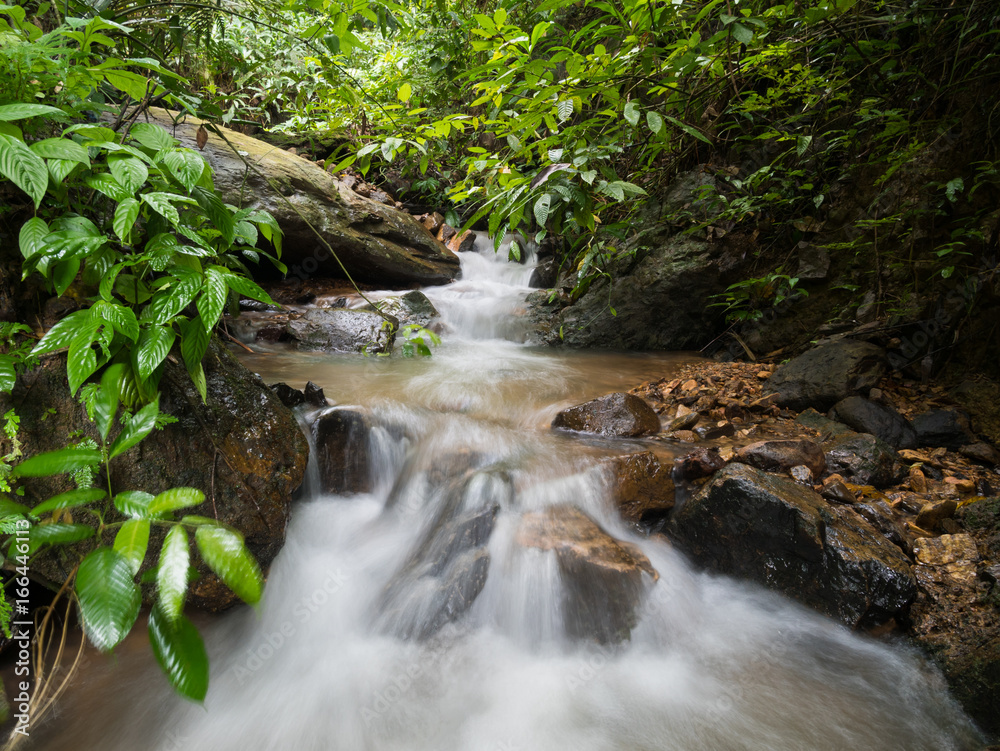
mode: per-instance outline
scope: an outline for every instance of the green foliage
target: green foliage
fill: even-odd
[[[408,324],[401,327],[399,333],[402,338],[401,347],[401,352],[404,357],[409,358],[416,356],[422,356],[429,357],[433,355],[429,345],[440,345],[441,341],[439,336],[432,331],[417,324]]]
[[[763,277],[747,279],[730,285],[725,292],[714,296],[722,298],[710,305],[724,307],[728,321],[733,322],[753,321],[762,318],[766,310],[777,307],[786,301],[808,296],[808,291],[796,287],[800,279],[782,273],[779,267],[776,271]]]

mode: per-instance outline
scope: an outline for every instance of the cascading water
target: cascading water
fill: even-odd
[[[483,250],[463,257],[463,280],[427,292],[449,327],[444,342],[431,359],[411,360],[273,353],[247,361],[268,380],[317,381],[337,403],[359,405],[371,414],[372,493],[340,497],[315,493],[295,507],[285,547],[272,566],[260,611],[246,609],[203,627],[212,663],[211,687],[203,709],[174,697],[143,648],[126,649],[120,664],[87,674],[87,691],[72,695],[58,723],[62,732],[35,743],[52,749],[258,751],[659,751],[899,749],[905,751],[979,748],[981,738],[946,694],[939,677],[911,652],[864,638],[783,598],[744,583],[696,572],[667,543],[637,536],[620,521],[610,505],[599,459],[638,445],[557,435],[546,427],[559,408],[670,370],[679,358],[537,351],[503,338],[518,338],[513,312],[524,298],[530,265],[506,264]],[[649,558],[650,569],[635,580],[639,604],[632,618],[619,618],[610,599],[588,614],[574,613],[566,593],[571,585],[553,550],[524,544],[524,518],[570,505]]]

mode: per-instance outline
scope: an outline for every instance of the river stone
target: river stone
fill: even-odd
[[[286,323],[286,330],[298,349],[343,352],[361,352],[378,353],[391,351],[399,323],[390,315],[388,320],[376,313],[362,310],[336,309],[328,310],[314,309],[309,311],[301,318]]]
[[[623,392],[615,392],[583,404],[572,407],[557,414],[552,423],[552,427],[590,433],[595,433],[606,436],[635,437],[659,432],[660,428],[659,418],[653,409],[640,397]]]
[[[826,460],[822,448],[814,442],[806,439],[778,440],[756,442],[737,450],[734,460],[771,472],[789,472],[793,467],[801,465],[808,467],[814,478],[821,478],[826,469]]]
[[[901,481],[906,474],[906,469],[899,456],[893,448],[873,435],[861,433],[843,433],[823,443],[828,472],[839,474],[846,480],[857,485],[871,485],[878,488],[885,488]]]
[[[792,409],[801,410],[811,407],[824,410],[850,395],[865,394],[878,383],[886,370],[886,360],[884,351],[876,345],[850,339],[844,339],[816,347],[780,366],[766,382],[765,391],[778,394],[778,405]]]
[[[182,364],[167,360],[160,384],[160,409],[178,421],[152,432],[145,440],[111,461],[111,485],[115,492],[138,490],[156,494],[181,485],[204,491],[206,502],[185,512],[214,518],[243,533],[247,547],[265,571],[282,546],[292,496],[304,477],[309,450],[307,441],[290,409],[254,374],[247,369],[214,337],[203,361],[208,398],[203,402]],[[26,457],[66,447],[65,437],[74,433],[96,438],[96,432],[83,407],[70,396],[65,373],[66,355],[47,356],[37,368],[20,376],[12,395],[0,396],[4,411],[14,408],[21,419],[20,437]],[[191,586],[188,603],[207,610],[219,611],[240,602],[198,556],[193,561],[200,576]],[[33,574],[59,586],[94,542],[88,541],[71,549],[43,550],[32,563]],[[67,477],[24,479],[25,503],[32,505],[73,486]],[[165,530],[154,527],[143,572],[157,561]],[[106,513],[106,521],[121,520],[111,508]],[[106,481],[99,475],[97,485],[104,486]],[[148,603],[153,592],[145,592]],[[110,545],[113,537],[101,541]],[[115,439],[117,426],[109,438]]]
[[[369,439],[372,426],[367,415],[355,409],[334,407],[325,411],[317,417],[312,426],[312,431],[322,491],[339,495],[371,492],[372,487],[372,474],[370,464]]]
[[[592,519],[574,506],[564,504],[524,514],[517,532],[516,541],[523,547],[555,552],[563,583],[562,611],[567,635],[576,639],[595,640],[601,644],[616,643],[628,638],[638,619],[638,610],[643,594],[643,573],[649,574],[655,580],[658,576],[648,559],[637,547],[611,537]]]
[[[671,476],[671,469],[660,462],[654,453],[648,451],[613,458],[605,465],[611,477],[611,495],[623,518],[632,523],[646,527],[659,525],[665,519],[674,505],[674,486]]]
[[[851,509],[831,506],[813,491],[788,479],[734,462],[720,471],[672,518],[672,534],[697,564],[725,574],[749,579],[788,595],[851,626],[882,623],[900,613],[915,596],[915,580],[905,555]]]
[[[269,386],[283,404],[290,409],[306,403],[306,398],[303,392],[288,385],[282,382],[278,382]]]
[[[895,448],[914,448],[917,444],[917,432],[908,420],[891,407],[873,402],[860,396],[850,396],[836,403],[830,411],[830,417],[848,426],[857,432],[871,434]]]
[[[210,129],[206,149],[200,152],[212,166],[215,185],[226,202],[240,207],[269,210],[284,232],[282,261],[288,266],[291,277],[343,277],[343,270],[313,231],[314,227],[355,279],[387,285],[442,284],[451,281],[459,272],[458,260],[411,215],[360,195],[343,182],[310,161],[253,138],[219,126],[231,144],[272,181],[247,168],[242,159]],[[149,119],[167,128],[186,148],[197,149],[195,138],[201,120],[186,116],[181,124],[174,126],[166,109],[147,108]]]
[[[956,451],[966,445],[975,443],[976,438],[968,415],[958,410],[942,410],[929,411],[916,416],[913,422],[913,426],[916,431],[917,445],[928,447],[943,447]]]
[[[439,313],[432,303],[423,292],[413,290],[402,295],[383,298],[377,301],[380,310],[398,320],[400,325],[416,324],[426,328],[434,318],[438,317]],[[374,311],[373,306],[365,305],[359,310]]]
[[[674,479],[678,482],[689,482],[710,476],[727,464],[717,447],[699,447],[682,457],[676,458],[672,472]]]

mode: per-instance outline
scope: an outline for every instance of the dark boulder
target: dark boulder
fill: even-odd
[[[956,451],[963,446],[975,443],[977,439],[972,430],[971,422],[968,415],[958,410],[948,410],[941,409],[926,412],[915,417],[913,423],[916,433],[917,445],[931,447],[943,447]]]
[[[671,525],[672,535],[697,563],[724,574],[750,579],[792,597],[851,626],[881,623],[899,614],[915,596],[915,582],[906,556],[850,508],[830,506],[816,493],[790,480],[736,462],[723,469],[675,515]]]
[[[110,483],[115,492],[139,490],[155,494],[180,485],[197,488],[205,493],[206,501],[190,513],[214,518],[242,532],[248,548],[265,570],[282,546],[292,496],[304,478],[309,445],[290,409],[254,374],[247,369],[214,338],[203,362],[207,385],[207,400],[202,402],[183,365],[168,361],[160,385],[160,410],[178,421],[152,432],[145,440],[112,461]],[[26,456],[65,447],[66,435],[97,436],[82,406],[70,396],[65,373],[65,355],[46,358],[38,368],[21,376],[12,395],[0,398],[4,411],[13,407],[22,420],[20,436]],[[211,611],[223,610],[239,601],[196,556],[200,578],[191,585],[189,603]],[[62,582],[80,559],[66,549],[42,553],[32,564],[33,571],[58,584]],[[30,506],[71,487],[66,477],[26,480],[26,501]],[[154,527],[146,562],[156,562],[164,531]],[[117,513],[110,509],[107,519],[112,521]]]
[[[367,415],[356,410],[336,407],[324,411],[313,423],[312,430],[321,487],[324,492],[338,494],[349,494],[369,492],[372,488],[372,474],[370,464],[369,437],[372,426]]]
[[[401,295],[386,297],[375,302],[382,313],[387,314],[398,320],[399,325],[415,324],[426,328],[433,319],[439,316],[438,311],[424,293],[417,290],[413,290]],[[373,306],[365,305],[359,310],[374,311]]]
[[[377,313],[362,310],[340,309],[325,310],[314,309],[309,311],[301,318],[289,321],[285,329],[298,349],[343,352],[361,352],[378,353],[391,351],[399,323],[389,315],[388,320]]]
[[[664,520],[674,505],[674,486],[671,476],[671,469],[661,463],[654,453],[648,451],[614,458],[606,464],[611,477],[611,495],[623,518],[635,524],[646,527],[655,526]]]
[[[718,449],[714,447],[708,448],[701,447],[675,460],[672,476],[678,482],[689,482],[710,476],[722,468],[726,463]]]
[[[637,547],[611,537],[585,513],[570,505],[560,505],[523,515],[516,540],[522,547],[555,551],[563,586],[562,607],[565,631],[570,638],[595,640],[601,643],[616,643],[628,638],[638,619],[638,610],[644,591],[643,573],[655,580],[658,576],[647,558]]]
[[[452,280],[459,272],[458,260],[411,215],[358,194],[351,187],[308,160],[232,130],[221,128],[233,148],[211,131],[203,154],[213,169],[215,185],[227,202],[242,208],[266,209],[274,216],[284,233],[282,258],[293,277],[343,277],[343,271],[314,230],[333,248],[341,262],[356,279],[383,284],[442,284]],[[167,128],[187,148],[197,149],[195,141],[200,120],[188,116],[175,126],[165,110],[149,108],[149,118]],[[234,148],[258,169],[251,171]]]
[[[782,440],[760,441],[738,449],[734,460],[770,472],[788,472],[794,467],[802,465],[808,467],[814,479],[820,478],[826,470],[826,460],[822,448],[814,442],[806,439]]]
[[[828,472],[840,474],[847,481],[861,485],[871,485],[878,488],[888,487],[902,480],[906,473],[905,468],[899,456],[893,448],[873,435],[861,433],[843,433],[823,443]]]
[[[640,397],[623,392],[616,392],[565,410],[559,413],[552,422],[552,427],[610,436],[635,437],[659,432],[660,428],[659,418],[653,409]]]
[[[292,387],[285,383],[279,382],[269,386],[283,404],[290,409],[306,403],[306,399],[305,394],[301,391]]]
[[[802,410],[811,407],[825,410],[846,397],[858,394],[865,394],[877,384],[886,370],[885,352],[878,346],[866,342],[844,339],[816,347],[780,366],[767,381],[766,391],[778,394],[777,403],[781,406]]]
[[[859,433],[868,433],[873,435],[895,448],[914,448],[917,444],[918,432],[910,422],[891,407],[873,402],[860,396],[852,396],[837,402],[831,410],[830,417],[848,426]]]

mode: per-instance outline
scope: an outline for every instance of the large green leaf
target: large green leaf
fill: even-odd
[[[123,523],[116,536],[114,543],[114,549],[129,562],[133,575],[138,573],[145,558],[150,534],[150,521],[143,519],[131,519]]]
[[[160,493],[150,502],[149,511],[153,514],[160,514],[178,509],[196,506],[204,502],[205,496],[202,491],[189,487],[176,487]]]
[[[197,308],[199,312],[201,323],[204,327],[206,332],[211,332],[223,313],[228,295],[229,289],[225,274],[213,268],[208,268],[205,273],[205,280],[202,292],[197,301]]]
[[[147,380],[168,354],[176,338],[176,334],[172,327],[154,326],[142,330],[137,346],[133,349],[134,365],[141,380]]]
[[[0,134],[0,173],[32,198],[37,209],[47,190],[49,179],[48,170],[43,159],[33,152],[23,141],[11,136]]]
[[[71,394],[75,394],[81,385],[96,371],[98,366],[97,355],[92,345],[100,338],[101,322],[90,318],[86,327],[83,327],[70,343],[68,351],[66,368]]]
[[[117,510],[123,514],[134,519],[141,519],[148,518],[152,516],[149,511],[149,506],[154,497],[152,494],[142,491],[124,491],[114,496],[113,502]]]
[[[181,354],[189,371],[201,363],[210,342],[210,334],[201,321],[199,316],[181,325]]]
[[[77,542],[92,537],[95,533],[94,528],[83,524],[53,523],[32,526],[29,531],[29,555],[45,544],[65,544]]]
[[[137,340],[140,332],[138,323],[134,313],[131,308],[117,303],[100,300],[91,307],[93,320],[105,320],[112,325],[114,329],[131,341]]]
[[[221,234],[227,246],[233,244],[235,237],[235,220],[232,212],[214,192],[197,186],[192,193],[199,205]]]
[[[274,302],[267,293],[258,285],[249,279],[228,271],[226,277],[229,287],[242,296],[261,301],[270,304]]]
[[[129,132],[130,137],[145,147],[158,151],[174,148],[177,142],[165,129],[158,125],[149,123],[138,123],[133,126]]]
[[[43,250],[45,246],[45,237],[51,232],[45,221],[38,217],[32,217],[23,224],[19,233],[19,243],[21,254],[25,259],[33,257]]]
[[[160,606],[165,616],[173,622],[182,616],[185,596],[187,591],[190,556],[189,542],[185,529],[181,526],[175,526],[168,532],[162,548],[156,578]]]
[[[109,169],[119,184],[131,193],[138,191],[148,179],[148,171],[146,165],[141,161],[132,156],[125,154],[111,154],[108,159]]]
[[[90,187],[117,202],[121,202],[133,196],[132,194],[111,175],[106,173],[98,173],[100,174],[86,176],[83,181]]]
[[[50,115],[54,115],[65,116],[64,112],[58,108],[46,105],[25,103],[15,103],[0,106],[0,121],[7,122],[39,116]]]
[[[52,270],[52,279],[56,294],[62,296],[69,287],[75,280],[79,272],[81,265],[81,259],[78,257],[72,257],[67,260],[56,263]]]
[[[90,165],[89,153],[85,147],[68,138],[48,138],[31,144],[30,149],[39,156],[48,159],[56,159]]]
[[[200,274],[189,272],[182,276],[175,276],[171,282],[170,286],[160,291],[143,312],[142,319],[151,321],[156,324],[166,324],[172,320],[195,298],[201,287],[202,282]],[[180,271],[175,267],[175,274]]]
[[[177,198],[174,194],[163,192],[153,192],[151,193],[145,193],[140,197],[144,201],[158,213],[174,225],[177,225],[179,221],[179,215],[175,206],[171,203],[171,199]]]
[[[108,651],[121,642],[131,629],[138,615],[141,600],[140,591],[134,580],[134,573],[131,562],[113,548],[99,548],[92,552],[80,563],[75,584],[85,631],[91,642],[102,651]]]
[[[117,69],[104,69],[100,71],[111,86],[127,94],[136,101],[142,101],[147,95],[150,85],[150,80],[143,76],[129,71]]]
[[[170,172],[188,191],[192,191],[198,183],[205,168],[205,160],[193,151],[179,149],[167,153],[162,158],[162,162]]]
[[[112,444],[109,450],[109,460],[128,450],[137,444],[147,436],[155,426],[156,417],[159,413],[158,402],[151,402],[126,420],[121,432]]]
[[[106,442],[108,435],[119,405],[120,396],[119,383],[125,366],[119,363],[109,366],[102,376],[100,387],[93,402],[93,419],[98,429],[102,442]]]
[[[257,563],[246,549],[242,536],[232,530],[223,527],[201,526],[196,530],[195,539],[202,557],[209,566],[233,592],[246,602],[255,603],[259,601],[262,590],[262,577]]]
[[[116,208],[113,221],[113,230],[123,243],[128,243],[132,228],[139,214],[140,208],[139,202],[133,198],[129,198],[120,203]]]
[[[10,355],[0,355],[0,392],[4,393],[8,393],[12,391],[16,383],[16,374],[14,360]]]
[[[72,472],[101,462],[101,452],[95,449],[83,448],[68,448],[37,455],[22,462],[13,468],[12,472],[13,476],[28,477],[40,477]]]
[[[150,640],[154,654],[161,668],[176,691],[185,697],[198,702],[203,701],[208,690],[209,674],[209,663],[204,644],[195,626],[183,616],[172,622],[158,606],[154,606],[149,618],[149,628]]]
[[[50,512],[55,510],[80,506],[100,499],[105,496],[105,491],[97,488],[81,488],[62,493],[47,500],[31,509],[31,514],[36,517],[43,513]]]

